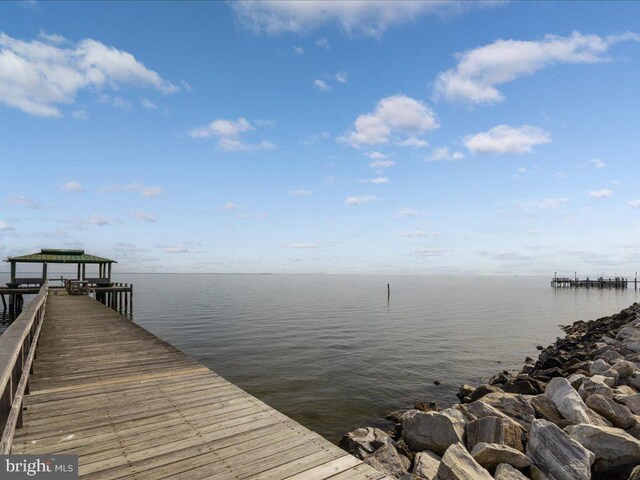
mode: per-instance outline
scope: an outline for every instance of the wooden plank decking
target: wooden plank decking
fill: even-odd
[[[12,453],[74,453],[79,455],[80,474],[83,478],[108,479],[125,478],[148,479],[290,479],[301,480],[328,479],[338,480],[383,479],[384,475],[230,383],[183,353],[105,306],[88,297],[50,294],[33,373],[30,378],[30,394],[25,397],[23,427],[16,431]]]

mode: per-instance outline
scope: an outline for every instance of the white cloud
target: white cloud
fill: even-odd
[[[332,88],[324,81],[319,79],[315,79],[313,83],[314,88],[319,91],[326,92],[324,91],[328,91]]]
[[[564,63],[576,64],[583,63],[595,63],[608,61],[607,52],[611,46],[618,42],[631,40],[638,41],[640,36],[630,33],[614,36],[602,37],[595,35],[583,35],[575,31],[571,36],[565,37],[554,35],[547,35],[539,41],[498,40],[490,44],[458,54],[459,61],[457,66],[439,75],[435,83],[436,96],[449,100],[477,104],[491,104],[503,101],[505,96],[496,88],[501,85],[513,81],[522,76],[531,75],[542,69],[555,64]]]
[[[295,46],[293,49],[295,53],[299,55],[303,55],[304,54],[304,50],[303,47]]]
[[[428,146],[429,144],[426,140],[415,137],[409,137],[409,138],[397,142],[397,145],[402,146],[418,148],[423,148]]]
[[[327,176],[326,178],[325,176],[324,182],[329,185],[335,184],[336,183],[336,179],[335,176]]]
[[[640,200],[635,200],[628,202],[628,206],[635,209],[640,209]]]
[[[444,255],[448,253],[448,251],[440,248],[425,248],[421,249],[417,249],[412,252],[418,255],[430,257],[436,256],[440,256]]]
[[[371,159],[374,160],[380,160],[385,159],[388,157],[385,154],[377,151],[374,151],[364,154]]]
[[[364,195],[362,196],[351,196],[346,198],[344,202],[345,204],[350,206],[361,205],[367,204],[377,200],[377,197],[373,195]]]
[[[381,176],[373,178],[358,180],[358,183],[380,184],[386,184],[390,183],[390,179],[386,177]]]
[[[421,230],[414,230],[416,231],[401,232],[397,234],[397,236],[407,238],[433,237],[438,237],[441,235],[437,233],[428,232]]]
[[[159,186],[148,186],[144,185],[139,182],[135,182],[121,186],[115,185],[101,188],[100,191],[103,192],[139,192],[142,196],[147,197],[155,197],[160,196],[163,192],[163,188]]]
[[[146,98],[143,98],[140,102],[140,103],[142,107],[147,109],[154,110],[158,108],[158,107],[155,103],[150,100]]]
[[[340,83],[346,84],[348,81],[348,74],[345,72],[339,72],[334,75],[335,80],[339,82]]]
[[[520,154],[532,152],[535,145],[551,143],[551,134],[539,128],[526,125],[517,128],[506,125],[499,125],[487,131],[464,137],[464,146],[473,154]]]
[[[88,112],[85,110],[74,110],[71,115],[73,119],[80,120],[87,120],[89,117]]]
[[[0,231],[8,231],[13,230],[13,227],[11,225],[4,221],[0,220]]]
[[[588,191],[588,195],[591,197],[598,198],[604,198],[611,197],[614,193],[612,190],[608,189],[604,188],[606,189]]]
[[[392,160],[388,159],[386,160],[373,160],[375,161],[369,163],[368,166],[372,168],[381,169],[385,169],[393,166],[396,165],[396,162]]]
[[[87,218],[81,221],[80,223],[88,224],[89,225],[104,226],[116,224],[121,223],[120,220],[113,218],[94,214]]]
[[[600,169],[605,167],[606,165],[606,163],[599,159],[595,158],[588,161],[591,163],[592,163],[595,168]]]
[[[174,254],[189,253],[189,249],[185,246],[179,245],[172,245],[174,246],[169,246],[163,247],[163,252],[165,253]]]
[[[430,156],[427,160],[430,161],[457,161],[465,158],[464,153],[457,151],[451,152],[448,147],[443,147],[439,148],[435,148],[432,152]]]
[[[330,49],[329,42],[326,38],[320,38],[315,41],[315,45],[321,48],[328,50]]]
[[[428,106],[417,100],[401,94],[380,99],[373,113],[361,114],[354,123],[354,129],[347,132],[339,139],[357,148],[363,145],[387,144],[393,132],[411,137],[439,127],[436,115]]]
[[[235,211],[239,209],[239,207],[238,205],[231,202],[228,202],[222,206],[222,210],[229,211]]]
[[[214,137],[218,137],[218,147],[225,151],[252,151],[264,149],[271,149],[277,146],[269,141],[264,141],[254,144],[247,144],[242,142],[239,137],[242,133],[256,130],[244,117],[239,117],[236,121],[225,119],[219,119],[215,120],[206,126],[192,129],[189,133],[190,137],[200,139]]]
[[[42,205],[37,202],[22,195],[18,195],[7,198],[6,203],[12,205],[16,205],[34,209],[42,208]]]
[[[428,212],[424,210],[417,210],[408,208],[404,208],[400,210],[394,215],[397,218],[414,218],[427,215]]]
[[[69,181],[64,184],[61,188],[63,191],[74,192],[80,192],[84,191],[84,188],[76,181]]]
[[[50,34],[43,30],[40,30],[38,37],[39,38],[48,43],[53,44],[59,45],[64,44],[69,42],[64,36],[56,34]]]
[[[312,192],[308,190],[304,189],[298,189],[300,190],[295,190],[290,192],[291,195],[294,196],[308,196],[312,195]]]
[[[331,1],[311,0],[304,1],[292,0],[287,1],[271,0],[254,1],[243,0],[231,3],[234,11],[240,22],[255,33],[278,34],[289,32],[304,34],[327,24],[338,24],[346,33],[375,37],[379,37],[391,26],[414,22],[421,14],[447,14],[460,12],[467,9],[491,5],[493,2],[468,2],[440,1],[420,2],[408,0],[380,0],[376,1],[354,0],[347,1],[335,0]]]
[[[157,221],[157,217],[154,215],[146,212],[140,211],[134,211],[129,213],[131,217],[141,221],[152,223]]]
[[[291,248],[300,249],[314,249],[318,248],[316,244],[310,243],[298,243],[292,245]]]
[[[530,199],[518,201],[514,202],[515,206],[522,209],[527,211],[531,210],[540,209],[548,209],[557,208],[564,204],[568,202],[569,199],[565,197],[555,197],[553,198],[545,198],[541,200]]]
[[[26,41],[15,39],[0,32],[0,103],[35,116],[52,117],[62,116],[59,106],[74,103],[78,92],[85,89],[100,92],[106,89],[116,90],[125,85],[133,85],[153,88],[164,93],[172,93],[177,91],[178,87],[160,77],[156,72],[149,69],[129,53],[103,44],[95,40],[86,39],[70,46],[60,46],[56,36],[47,35],[46,39]]]

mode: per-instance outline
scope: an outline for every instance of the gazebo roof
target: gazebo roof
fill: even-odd
[[[7,258],[6,262],[25,263],[82,263],[87,264],[110,263],[118,263],[110,259],[87,254],[82,250],[56,249],[41,249],[40,253],[36,253],[20,256]]]

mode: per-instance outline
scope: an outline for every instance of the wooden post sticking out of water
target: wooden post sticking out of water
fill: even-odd
[[[387,297],[389,301],[390,298],[390,285],[388,282],[387,287],[388,295]]]

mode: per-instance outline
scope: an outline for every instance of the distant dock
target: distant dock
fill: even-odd
[[[591,288],[626,289],[632,286],[637,290],[638,283],[637,272],[634,279],[630,280],[628,278],[619,276],[606,278],[602,276],[592,279],[588,277],[581,279],[575,275],[573,278],[569,277],[558,277],[555,274],[551,282],[551,286],[554,288]]]

